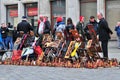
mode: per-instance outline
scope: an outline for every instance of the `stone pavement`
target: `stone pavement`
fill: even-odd
[[[78,68],[80,69],[66,68],[60,68],[48,67],[30,66],[21,66],[5,65],[0,65],[0,80],[120,80],[120,75],[119,77],[120,72],[120,68],[118,67],[110,68],[106,68],[92,69]]]
[[[120,49],[118,49],[118,45],[117,41],[109,41],[108,46],[108,52],[109,58],[117,58],[120,62]]]

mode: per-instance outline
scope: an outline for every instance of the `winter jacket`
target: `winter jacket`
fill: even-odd
[[[64,36],[65,24],[64,22],[57,22],[54,27],[53,31],[53,35],[55,38],[55,33],[58,32],[62,32],[63,37]]]
[[[44,34],[50,34],[50,22],[49,21],[45,21],[44,23],[45,25],[44,30]]]
[[[7,27],[3,27],[5,28],[1,27],[1,32],[2,38],[7,38],[9,30]]]
[[[82,35],[83,40],[85,40],[85,36],[84,29],[84,23],[82,23],[78,22],[76,26],[76,28],[78,32],[78,33]]]
[[[120,26],[116,26],[115,29],[117,36],[120,36]]]
[[[23,31],[25,33],[31,32],[29,31],[34,29],[32,27],[26,20],[22,20],[22,22],[20,22],[17,26],[17,31],[20,32],[18,31]]]
[[[70,32],[70,30],[74,30],[74,25],[72,24],[68,24],[70,25],[67,25],[65,30],[66,40],[71,40],[69,41],[73,40],[73,38]]]

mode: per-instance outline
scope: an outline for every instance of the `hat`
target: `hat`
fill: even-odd
[[[26,16],[22,16],[23,19],[28,18]]]
[[[45,16],[40,15],[39,18],[43,18]]]
[[[63,20],[63,18],[61,17],[57,17],[56,21],[58,22],[62,22]]]
[[[79,19],[81,22],[84,18],[84,16],[80,16]]]

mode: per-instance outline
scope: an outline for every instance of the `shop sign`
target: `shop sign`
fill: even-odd
[[[27,11],[29,12],[27,12],[28,16],[37,16],[38,14],[38,8],[34,7],[35,8],[28,8],[28,10]]]
[[[9,13],[10,17],[17,17],[18,15],[18,10],[10,10]]]

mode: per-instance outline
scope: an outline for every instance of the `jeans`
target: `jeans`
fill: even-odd
[[[6,49],[5,45],[3,41],[0,41],[0,45],[1,49]]]
[[[2,38],[3,43],[6,49],[8,49],[7,44],[7,38]]]
[[[7,49],[13,50],[13,38],[10,36],[6,37],[8,38],[3,38],[3,42],[4,42]]]

